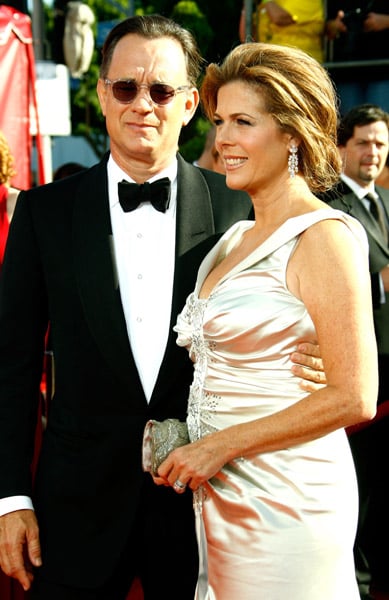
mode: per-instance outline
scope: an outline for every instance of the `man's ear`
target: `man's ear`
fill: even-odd
[[[187,94],[185,106],[185,114],[183,120],[183,126],[186,126],[190,121],[194,115],[199,104],[200,99],[199,92],[197,88],[193,87]]]
[[[106,109],[107,87],[101,78],[99,78],[97,82],[97,84],[96,89],[101,109],[103,116],[107,115],[106,114]]]
[[[346,146],[342,145],[338,145],[338,149],[339,153],[342,163],[343,171],[344,171],[346,165],[347,159],[347,151]]]

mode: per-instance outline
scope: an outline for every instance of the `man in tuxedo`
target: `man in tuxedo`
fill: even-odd
[[[387,507],[387,482],[384,475],[387,471],[388,434],[388,421],[385,402],[389,400],[389,259],[388,236],[389,190],[375,185],[375,181],[383,169],[388,155],[389,139],[388,135],[389,115],[381,107],[370,104],[354,106],[342,119],[338,131],[338,146],[342,157],[343,171],[338,186],[324,198],[334,207],[347,212],[356,218],[364,225],[368,238],[374,317],[379,357],[379,382],[378,415],[385,415],[366,428],[350,433],[350,441],[357,469],[360,494],[360,518],[355,553],[358,574],[362,598],[369,598],[368,588],[376,589],[389,595],[389,576],[387,566],[387,555],[385,551],[389,534],[389,517]]]
[[[141,460],[143,431],[147,419],[185,418],[192,366],[185,350],[177,346],[173,326],[192,288],[200,261],[221,234],[237,220],[248,218],[251,204],[247,195],[227,189],[224,176],[188,164],[177,152],[180,131],[193,117],[200,98],[196,86],[202,62],[193,35],[167,18],[152,15],[131,17],[115,26],[105,40],[97,92],[110,139],[110,153],[95,166],[70,177],[21,193],[11,228],[0,283],[0,465],[0,565],[6,573],[18,579],[26,590],[32,585],[33,600],[124,600],[135,575],[141,577],[145,600],[157,600],[165,594],[172,600],[193,600],[198,564],[191,493],[176,494],[173,489],[155,486],[149,474],[142,473]],[[45,333],[49,322],[55,366],[55,392],[50,407],[36,478],[32,486],[30,468]],[[312,347],[312,357],[305,357],[306,368],[295,366],[295,373],[320,382],[324,378]],[[296,352],[295,360],[301,363],[303,356]]]

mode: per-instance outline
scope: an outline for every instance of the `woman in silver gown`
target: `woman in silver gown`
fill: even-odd
[[[194,492],[201,563],[196,599],[204,600],[358,600],[352,551],[357,519],[357,485],[345,427],[374,417],[377,391],[376,348],[371,306],[367,240],[360,223],[320,202],[314,194],[332,186],[341,172],[336,143],[336,100],[330,80],[321,65],[299,50],[273,45],[250,43],[235,48],[220,66],[210,64],[201,90],[204,108],[217,127],[216,146],[224,160],[228,187],[245,190],[252,199],[256,220],[237,223],[227,232],[201,264],[195,290],[189,297],[176,325],[179,345],[186,346],[194,363],[194,378],[190,393],[187,420],[191,443],[172,452],[159,469],[156,483],[172,486],[180,494],[188,485]],[[313,393],[304,392],[291,372],[290,355],[300,341],[318,339],[328,384]]]

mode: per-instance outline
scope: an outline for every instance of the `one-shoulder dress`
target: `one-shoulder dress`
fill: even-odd
[[[356,530],[358,505],[356,476],[346,433],[341,429],[309,442],[232,461],[193,494],[201,565],[195,600],[359,600],[353,558],[353,544]],[[299,342],[316,339],[315,327],[303,303],[289,292],[286,283],[287,265],[302,232],[314,223],[327,219],[340,219],[360,240],[363,254],[367,254],[366,236],[361,224],[341,211],[323,208],[288,220],[262,244],[224,277],[206,300],[198,298],[202,283],[213,266],[234,247],[244,232],[254,224],[243,220],[231,227],[201,263],[194,293],[189,296],[175,327],[178,334],[177,343],[187,348],[194,361],[194,377],[190,391],[187,420],[191,441],[224,428],[272,414],[299,401],[305,394],[291,370],[290,356]]]

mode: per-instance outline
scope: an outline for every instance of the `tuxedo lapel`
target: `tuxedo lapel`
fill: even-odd
[[[381,232],[377,223],[372,215],[362,202],[346,184],[343,182],[338,186],[337,190],[342,196],[340,202],[344,205],[342,209],[349,213],[361,222],[364,226],[368,235],[369,239],[370,252],[372,252],[372,240],[374,240],[374,245],[377,245],[382,251],[387,253],[388,249],[385,243]],[[389,201],[385,208],[388,208]]]
[[[191,165],[178,156],[177,191],[176,253],[171,316],[168,343],[157,381],[150,404],[154,404],[163,394],[163,387],[168,381],[174,371],[177,358],[176,334],[173,330],[178,314],[183,308],[187,297],[194,287],[199,265],[205,255],[215,244],[217,237],[215,233],[213,211],[209,187],[199,169]]]
[[[130,385],[134,386],[134,372],[139,381],[128,338],[118,285],[114,256],[108,197],[108,190],[106,168],[106,161],[102,161],[87,174],[77,192],[73,220],[74,261],[79,291],[84,307],[86,320],[100,350],[113,371]]]
[[[193,289],[198,267],[205,254],[216,242],[213,211],[209,187],[198,168],[186,163],[179,155],[178,160],[177,209],[176,240],[176,253],[172,317],[175,324],[176,313],[182,309],[187,296]]]
[[[194,167],[185,161],[178,154],[177,192],[177,259],[189,251],[200,242],[210,236],[215,232],[212,205],[209,187],[198,168]]]

